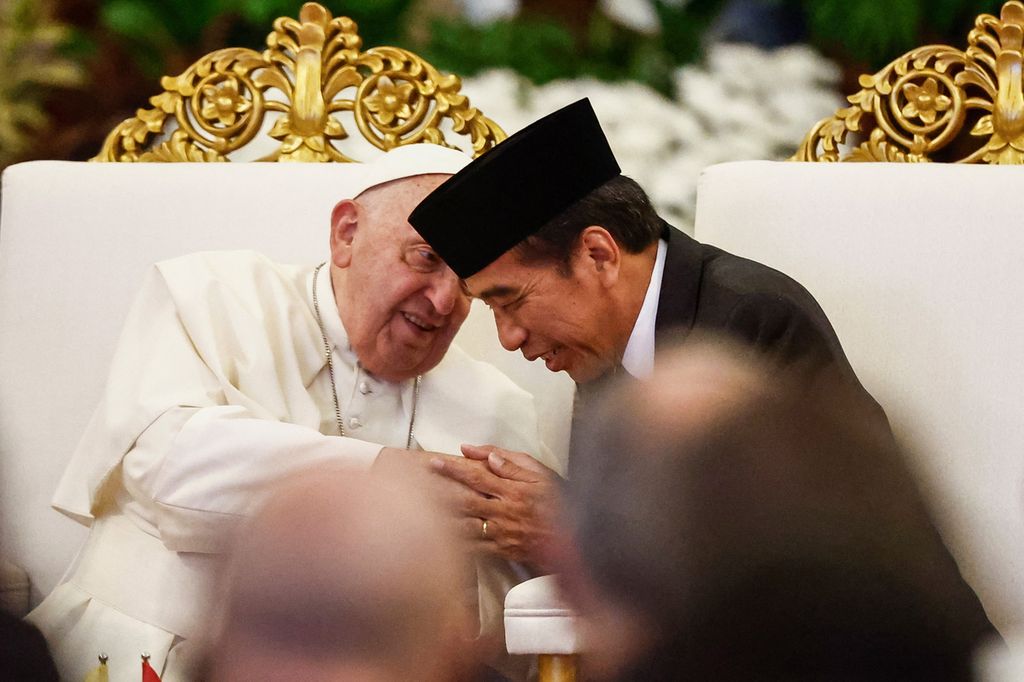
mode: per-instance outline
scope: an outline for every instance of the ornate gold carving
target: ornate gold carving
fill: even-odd
[[[146,162],[227,162],[227,158],[211,150],[205,150],[199,146],[192,143],[187,134],[181,130],[177,130],[172,133],[170,140],[159,145],[148,151],[143,152],[134,160]]]
[[[876,128],[871,132],[870,139],[854,148],[844,160],[849,161],[872,162],[923,162],[928,160],[919,153],[903,151],[896,145],[887,141],[885,133],[881,128]]]
[[[276,118],[268,134],[281,144],[261,161],[355,161],[337,145],[350,136],[342,119],[351,120],[364,138],[381,150],[423,141],[457,148],[451,137],[466,136],[476,157],[506,137],[500,127],[477,111],[460,91],[461,83],[456,75],[444,75],[415,54],[396,47],[375,47],[363,51],[354,20],[334,16],[318,3],[304,4],[298,19],[278,18],[263,53],[241,48],[224,48],[201,58],[179,76],[162,78],[163,92],[150,99],[151,108],[143,109],[111,131],[96,161],[223,161],[257,137],[267,121]],[[447,140],[442,125],[450,129]]]
[[[847,98],[852,106],[838,110],[835,115],[819,122],[806,136],[793,160],[808,161],[882,161],[919,162],[928,160],[955,140],[969,151],[955,161],[965,163],[1024,164],[1024,19],[1024,2],[1012,0],[1004,4],[999,18],[987,14],[979,15],[969,36],[966,52],[938,44],[914,49],[874,74],[860,76],[861,91]],[[868,137],[843,157],[841,148],[850,133]],[[976,121],[968,132],[965,125],[972,120]],[[970,138],[986,138],[982,143]]]

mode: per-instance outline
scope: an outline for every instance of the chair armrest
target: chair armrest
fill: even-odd
[[[510,654],[552,655],[571,655],[580,653],[581,647],[577,616],[564,602],[557,588],[555,576],[549,575],[529,580],[512,588],[506,595],[504,617],[507,649]]]

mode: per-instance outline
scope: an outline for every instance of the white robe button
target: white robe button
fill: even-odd
[[[366,381],[361,381],[358,387],[358,389],[361,394],[366,395],[372,392],[372,389]]]
[[[360,418],[356,416],[354,416],[349,419],[349,424],[350,428],[355,429],[360,428],[363,424]]]

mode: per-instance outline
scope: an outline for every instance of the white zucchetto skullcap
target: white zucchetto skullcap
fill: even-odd
[[[461,151],[427,143],[402,146],[381,154],[369,161],[360,165],[360,170],[344,188],[344,198],[353,198],[372,187],[399,179],[430,174],[445,174],[454,175],[473,160]]]

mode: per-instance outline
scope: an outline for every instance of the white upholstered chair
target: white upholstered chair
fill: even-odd
[[[162,94],[111,133],[97,161],[190,161],[203,163],[100,163],[34,162],[9,167],[3,175],[0,223],[0,554],[26,571],[32,594],[14,594],[12,611],[34,605],[54,587],[85,536],[85,530],[48,506],[60,475],[100,395],[118,331],[147,266],[154,261],[198,250],[250,248],[282,262],[313,262],[326,257],[329,214],[349,176],[359,173],[359,163],[205,163],[219,160],[343,161],[369,158],[380,149],[416,142],[445,142],[477,155],[505,136],[460,94],[458,78],[441,74],[413,54],[394,48],[361,49],[354,23],[308,3],[297,20],[279,19],[265,53],[231,49],[210,54],[177,78],[164,78]],[[495,364],[536,397],[543,437],[558,457],[566,457],[573,390],[572,381],[500,348],[489,312],[477,304],[456,340],[472,355]],[[24,574],[14,575],[4,583],[24,591]]]

